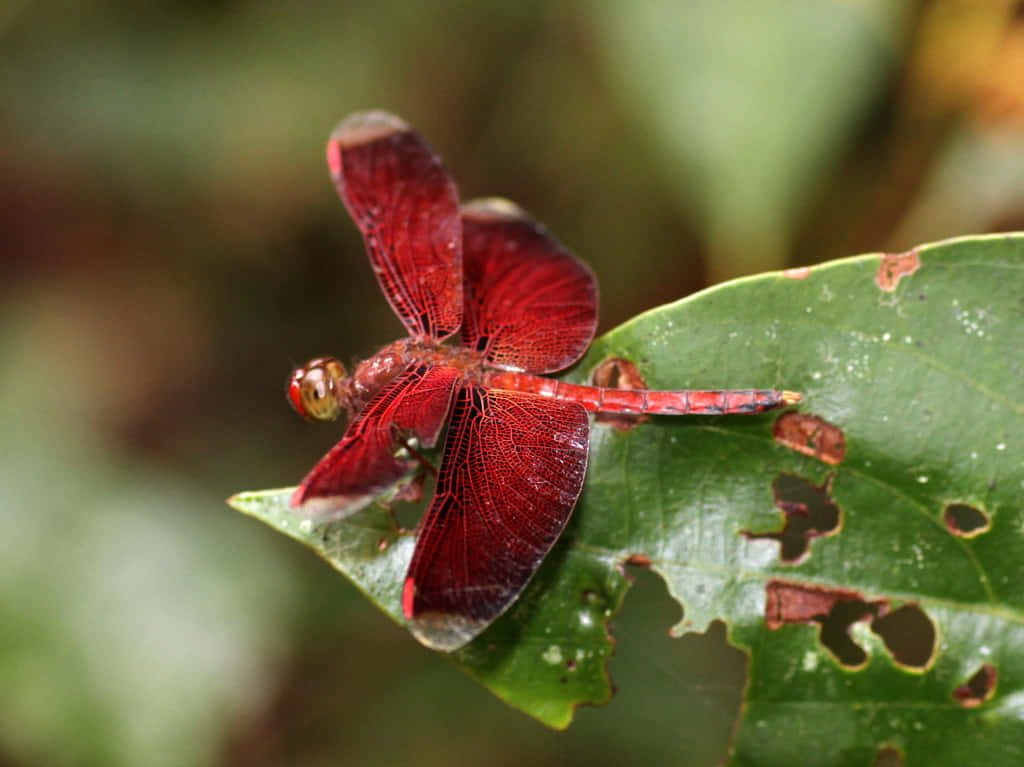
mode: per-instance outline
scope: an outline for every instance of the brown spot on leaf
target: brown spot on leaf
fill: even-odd
[[[878,750],[873,767],[903,767],[904,761],[902,752],[897,748],[893,746],[885,746]]]
[[[786,278],[800,280],[804,279],[809,276],[811,271],[810,267],[800,267],[798,268],[787,269],[782,273]]]
[[[591,377],[592,385],[604,388],[639,390],[645,390],[649,388],[639,370],[634,363],[626,359],[614,357],[605,360],[596,367]],[[649,420],[649,416],[609,413],[598,413],[595,417],[595,421],[611,427],[620,431],[628,431]]]
[[[988,515],[981,510],[971,505],[960,503],[953,503],[946,506],[943,513],[944,524],[949,532],[960,537],[974,537],[987,531],[991,525]]]
[[[773,436],[776,441],[792,449],[831,465],[839,465],[845,457],[846,447],[845,436],[840,428],[815,415],[789,411],[778,417],[773,425]]]
[[[917,271],[921,265],[917,249],[913,249],[904,253],[896,254],[884,254],[875,276],[875,282],[881,290],[888,292],[894,291],[902,277],[910,275]]]
[[[638,553],[633,553],[625,560],[624,564],[629,565],[633,565],[648,569],[650,568],[652,563],[650,558],[646,555]]]
[[[831,474],[820,487],[805,478],[789,474],[780,474],[773,480],[772,487],[775,506],[785,514],[785,525],[781,531],[761,533],[742,531],[748,539],[774,539],[780,543],[780,557],[786,564],[796,564],[808,554],[810,541],[815,538],[830,535],[838,530],[841,518],[840,509],[830,496],[832,479]]]
[[[997,670],[992,664],[984,664],[966,683],[957,687],[953,693],[954,700],[965,708],[975,708],[993,696],[997,681]]]
[[[863,598],[858,592],[841,589],[830,589],[773,579],[766,585],[766,597],[765,618],[767,629],[776,630],[784,625],[794,623],[812,623],[827,616],[837,602],[841,600],[863,602]]]

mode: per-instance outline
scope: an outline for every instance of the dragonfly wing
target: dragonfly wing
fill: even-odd
[[[415,636],[427,647],[452,652],[470,641],[506,610],[524,588],[565,527],[582,488],[588,453],[588,421],[584,409],[578,404],[518,392],[496,391],[468,384],[457,390],[435,495],[421,523],[416,545],[403,590],[403,611]]]
[[[461,226],[456,187],[445,166],[424,139],[400,119],[383,111],[357,113],[343,120],[332,133],[327,148],[328,166],[340,196],[361,232],[375,273],[385,295],[412,336],[442,339],[459,330],[462,308]]]
[[[462,373],[452,367],[412,366],[369,402],[364,410],[349,426],[342,440],[321,459],[295,490],[290,503],[306,516],[324,520],[338,519],[353,513],[409,475],[419,465],[414,459],[397,454],[410,437],[429,447],[435,445],[450,411],[453,393]]]
[[[513,204],[503,200],[490,199],[472,202],[463,207],[464,311],[463,336],[465,345],[485,353],[490,361],[498,367],[535,373],[547,373],[563,369],[577,360],[592,341],[597,322],[598,291],[596,281],[590,269],[556,241],[542,226]]]

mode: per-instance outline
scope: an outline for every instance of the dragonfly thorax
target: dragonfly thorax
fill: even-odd
[[[482,354],[463,347],[451,346],[429,340],[406,338],[388,345],[371,357],[359,363],[350,377],[345,366],[334,357],[320,356],[295,369],[288,380],[288,400],[296,411],[308,421],[333,421],[344,415],[350,420],[360,413],[370,400],[386,387],[411,365],[445,366],[457,369],[466,379],[481,383],[486,362]]]

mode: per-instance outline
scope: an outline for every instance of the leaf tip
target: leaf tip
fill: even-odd
[[[237,511],[244,512],[246,507],[246,496],[251,494],[248,492],[240,492],[232,495],[225,500],[226,504],[233,509]]]
[[[265,510],[272,507],[276,508],[287,504],[295,488],[288,488],[252,491],[242,491],[232,495],[225,501],[228,506],[237,511],[251,515],[259,515],[260,510]]]

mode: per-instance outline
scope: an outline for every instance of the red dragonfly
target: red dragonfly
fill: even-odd
[[[639,414],[715,414],[756,413],[798,402],[800,394],[776,390],[658,391],[614,389],[568,384],[536,375],[557,372],[577,361],[591,342],[597,322],[597,284],[591,271],[518,207],[501,199],[485,199],[460,206],[455,185],[443,163],[422,137],[396,116],[377,111],[354,114],[340,123],[329,139],[326,161],[341,198],[360,230],[381,289],[410,334],[360,363],[350,377],[337,359],[322,356],[295,370],[288,385],[289,402],[308,420],[330,420],[345,415],[350,422],[341,441],[320,460],[295,491],[290,504],[302,514],[321,520],[336,520],[354,513],[386,490],[411,482],[423,460],[417,450],[434,446],[448,424],[435,492],[421,523],[402,593],[402,610],[414,636],[427,647],[443,651],[457,650],[478,635],[516,600],[562,532],[581,492],[588,456],[588,412]],[[444,343],[461,330],[461,344]]]

